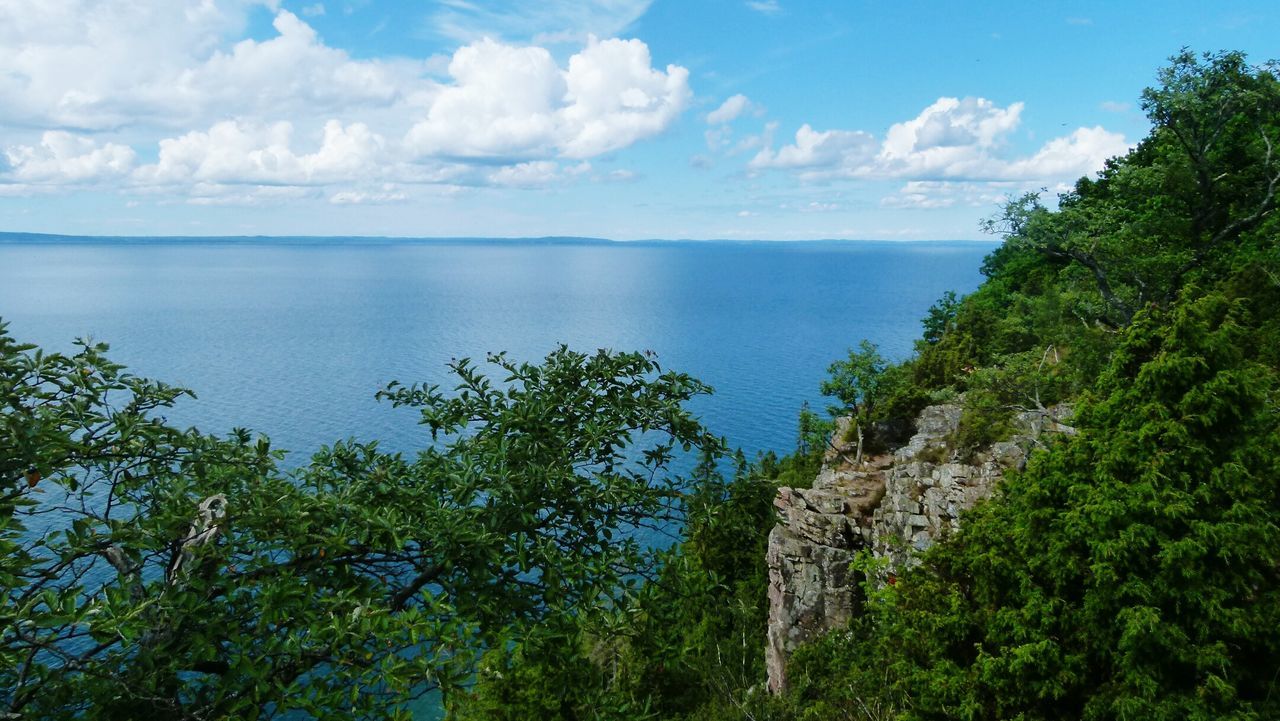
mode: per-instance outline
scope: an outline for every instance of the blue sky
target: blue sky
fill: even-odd
[[[1254,62],[1280,57],[1280,3],[1267,2],[809,2],[770,0],[536,2],[327,0],[0,0],[0,230],[105,235],[196,235],[591,236],[612,238],[869,239],[960,239],[981,237],[977,225],[1008,195],[1037,188],[1060,189],[1142,138],[1148,127],[1137,100],[1167,57],[1182,48],[1246,51]]]

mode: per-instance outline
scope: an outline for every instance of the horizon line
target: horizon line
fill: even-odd
[[[960,243],[997,244],[1003,241],[996,239],[937,238],[933,239],[846,238],[813,238],[791,239],[767,238],[640,238],[632,240],[592,236],[554,235],[532,236],[406,236],[384,235],[280,235],[258,234],[229,235],[225,234],[195,235],[103,235],[31,232],[19,231],[0,231],[0,243],[23,243],[132,241],[151,242],[178,241],[192,242],[209,241],[292,241],[301,242],[356,241],[427,243],[470,242],[532,242],[578,244],[696,243]]]

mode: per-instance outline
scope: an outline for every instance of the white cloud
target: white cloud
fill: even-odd
[[[512,41],[528,41],[538,44],[569,42],[581,42],[591,35],[606,37],[619,35],[646,12],[653,0],[540,0],[536,2],[509,1],[483,4],[466,0],[442,0],[440,9],[430,16],[428,22],[434,33],[465,43],[470,43],[486,38],[500,38]]]
[[[0,155],[4,162],[0,170],[0,182],[9,181],[24,184],[85,184],[123,176],[131,170],[136,154],[131,147],[113,143],[99,144],[94,140],[62,131],[47,131],[42,134],[40,144],[33,146],[17,145],[6,148]]]
[[[1069,135],[1051,140],[1032,156],[1007,163],[1003,175],[1012,178],[1041,179],[1064,178],[1071,179],[1100,170],[1107,159],[1127,152],[1130,146],[1122,134],[1108,131],[1100,126],[1089,128],[1078,128]]]
[[[1005,144],[1019,124],[1023,103],[1015,103],[1003,108],[983,98],[941,98],[912,119],[892,125],[881,142],[863,131],[833,130],[817,131],[806,124],[797,131],[794,141],[775,150],[769,133],[764,136],[762,148],[748,164],[753,170],[774,169],[792,170],[805,180],[827,180],[835,178],[902,178],[911,180],[1028,181],[1053,184],[1099,170],[1106,158],[1126,152],[1130,146],[1123,136],[1100,127],[1078,129],[1066,136],[1050,140],[1031,156],[1008,159]]]
[[[715,151],[727,145],[732,135],[732,129],[726,126],[718,128],[714,128],[704,131],[704,136],[707,147],[710,151]]]
[[[782,10],[778,0],[747,0],[745,4],[751,9],[757,12],[767,15],[778,15]]]
[[[625,178],[611,174],[588,175],[591,165],[574,162],[613,152],[666,130],[686,108],[692,95],[685,67],[654,68],[648,47],[639,40],[589,38],[578,52],[561,63],[544,47],[508,45],[485,39],[458,49],[451,58],[363,60],[326,44],[302,17],[279,8],[279,0],[173,0],[164,3],[123,0],[0,0],[0,127],[14,139],[0,150],[0,187],[5,195],[55,192],[59,186],[87,186],[109,179],[131,192],[160,196],[179,194],[196,203],[262,203],[299,197],[326,197],[333,203],[390,202],[398,191],[379,190],[379,184],[534,187],[586,177],[603,182]],[[581,29],[620,30],[645,11],[649,0],[600,0],[590,3],[552,2],[519,10],[549,27],[572,21]],[[242,39],[252,12],[271,12],[272,28],[265,38]],[[326,5],[317,1],[297,8],[305,18],[324,14]],[[139,166],[137,154],[150,155],[145,145],[156,149],[153,161]],[[456,11],[469,4],[455,0],[448,7]],[[269,188],[302,188],[301,195]]]
[[[794,144],[783,146],[776,151],[767,146],[761,149],[749,163],[749,167],[757,169],[855,168],[863,166],[873,158],[878,147],[873,135],[860,131],[833,130],[818,132],[805,123],[796,133]]]
[[[520,159],[587,158],[616,150],[663,131],[684,109],[690,97],[687,69],[669,64],[664,72],[652,68],[648,47],[641,40],[591,40],[584,49],[570,58],[566,69],[561,69],[547,50],[539,47],[514,47],[486,39],[458,50],[448,68],[454,83],[441,88],[426,116],[406,135],[406,147],[419,157]]]
[[[737,94],[727,99],[715,110],[707,114],[706,121],[708,125],[718,125],[730,123],[746,112],[750,111],[754,112],[757,107],[745,95]]]
[[[932,175],[963,177],[971,173],[983,173],[991,151],[1019,124],[1023,103],[1014,103],[1004,109],[983,98],[956,99],[943,97],[929,106],[914,119],[893,125],[886,134],[879,162],[890,174],[915,176]]]
[[[429,93],[429,84],[420,77],[426,65],[409,61],[360,61],[351,59],[346,52],[324,45],[310,26],[287,11],[280,11],[272,23],[279,35],[265,41],[243,40],[235,45],[229,53],[217,52],[201,64],[180,73],[175,92],[204,104],[200,117],[216,114],[224,116],[246,112],[281,114],[295,112],[310,114],[354,108],[362,109],[389,107],[414,95]]]
[[[561,176],[559,164],[553,161],[530,161],[500,168],[489,174],[488,179],[490,183],[498,186],[532,188],[548,186],[559,180]]]
[[[275,6],[272,0],[173,0],[159,4],[119,0],[42,0],[38,2],[0,1],[0,124],[104,130],[128,126],[192,127],[230,116],[303,113],[351,108],[386,107],[429,92],[425,63],[403,60],[354,60],[344,51],[326,46],[311,27],[287,10],[275,13],[274,36],[262,41],[247,39],[226,48],[227,39],[243,32],[249,8],[255,5]]]
[[[156,163],[138,168],[133,175],[143,185],[183,185],[193,183],[287,185],[314,185],[363,179],[381,172],[381,156],[386,141],[359,122],[345,127],[335,119],[325,124],[320,147],[313,153],[298,154],[292,148],[293,125],[285,121],[264,125],[232,121],[218,122],[207,131],[195,131],[159,142],[159,157]]]

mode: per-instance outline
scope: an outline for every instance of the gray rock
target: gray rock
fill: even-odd
[[[845,627],[860,609],[859,579],[849,566],[857,553],[865,549],[899,569],[916,563],[915,555],[931,546],[939,536],[958,527],[960,514],[991,494],[1007,468],[1021,467],[1042,433],[1075,432],[1063,422],[1070,417],[1070,409],[1061,407],[1019,414],[1014,423],[1020,434],[977,455],[973,463],[934,462],[951,456],[945,444],[958,427],[962,406],[948,404],[926,407],[916,421],[917,432],[908,443],[884,459],[869,459],[855,468],[856,442],[829,446],[813,489],[780,488],[777,497],[778,523],[768,537],[769,605],[766,657],[769,689],[776,693],[786,687],[786,660],[796,647],[824,632]],[[842,439],[849,426],[849,419],[838,420],[834,438]]]

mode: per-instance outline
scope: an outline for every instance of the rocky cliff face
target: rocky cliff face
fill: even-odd
[[[869,548],[875,557],[888,559],[892,568],[906,567],[941,534],[957,527],[960,513],[990,495],[1007,469],[1021,466],[1043,433],[1074,431],[1061,423],[1070,410],[1063,407],[1023,413],[1014,418],[1018,434],[961,463],[947,443],[957,430],[962,410],[957,404],[926,407],[917,420],[917,432],[910,442],[890,455],[870,458],[856,465],[853,444],[832,443],[811,489],[780,488],[775,503],[780,517],[769,537],[767,556],[770,584],[766,658],[770,691],[778,692],[786,687],[786,660],[796,647],[826,631],[846,626],[860,609],[859,580],[849,566],[858,552]],[[832,438],[843,439],[849,420],[841,419]]]

